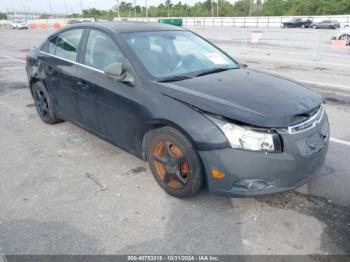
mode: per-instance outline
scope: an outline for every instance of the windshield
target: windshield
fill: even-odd
[[[176,76],[183,76],[192,77],[205,74],[205,72],[214,72],[226,69],[232,69],[240,67],[234,61],[219,50],[193,33],[186,31],[158,31],[156,32],[146,32],[124,33],[121,36],[136,54],[150,74],[157,79],[164,79]]]

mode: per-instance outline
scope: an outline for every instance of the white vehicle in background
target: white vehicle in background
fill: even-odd
[[[332,37],[332,40],[345,40],[347,41],[347,45],[350,45],[350,29],[348,26],[347,28],[337,29],[339,30],[335,31]]]
[[[19,20],[12,20],[14,21],[10,21],[12,22],[10,23],[12,27],[12,29],[28,29],[28,24],[23,21]]]

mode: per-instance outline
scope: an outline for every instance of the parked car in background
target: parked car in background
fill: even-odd
[[[77,24],[81,23],[80,20],[76,19],[70,19],[67,21],[67,25],[70,25]]]
[[[307,28],[311,27],[312,23],[312,20],[308,19],[298,18],[294,18],[296,19],[293,19],[288,22],[283,22],[282,25],[283,28]]]
[[[314,23],[312,24],[312,28],[317,29],[335,29],[340,28],[340,25],[338,21],[334,20],[326,20],[322,21],[318,23]]]
[[[10,23],[12,27],[12,29],[28,29],[28,24],[23,21],[19,20],[12,20],[14,21],[10,21],[12,22]]]
[[[350,45],[350,28],[348,27],[346,28],[339,29],[333,34],[332,39],[333,40],[345,40],[347,41],[347,45]]]
[[[67,21],[67,25],[70,25],[84,23],[89,23],[96,22],[96,19],[94,18],[90,19],[86,18],[84,19],[70,19]]]

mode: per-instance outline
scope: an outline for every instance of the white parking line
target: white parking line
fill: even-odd
[[[17,67],[3,67],[1,68],[0,66],[0,70],[2,71],[7,70],[18,70],[26,68],[23,66],[18,67],[20,66]]]
[[[330,140],[332,142],[339,143],[345,145],[350,146],[350,142],[343,140],[338,139],[331,137]]]
[[[14,61],[25,63],[27,62],[24,60],[12,57],[6,56],[1,55],[0,58],[3,58],[8,59]]]
[[[350,90],[350,86],[339,85],[337,84],[328,83],[320,82],[311,81],[299,79],[297,81],[308,84],[321,86],[326,87],[330,87],[343,89]]]
[[[323,61],[311,60],[299,59],[295,59],[287,57],[285,57],[286,61],[291,62],[301,63],[316,64],[321,65],[319,64],[326,65],[340,67],[350,67],[350,64],[340,63],[329,62]],[[281,61],[281,58],[277,57],[266,56],[262,55],[258,55],[240,54],[231,54],[235,57],[246,58],[250,57],[251,58],[257,58],[263,60],[270,60]]]

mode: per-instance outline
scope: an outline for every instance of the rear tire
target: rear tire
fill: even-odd
[[[51,98],[45,86],[40,82],[37,82],[33,84],[32,88],[32,92],[34,100],[34,103],[38,114],[42,121],[48,124],[55,124],[61,122],[62,122],[62,120],[58,118],[55,114],[53,107],[53,103]]]
[[[171,127],[163,127],[150,132],[148,139],[148,144],[146,149],[147,157],[151,170],[158,184],[169,194],[175,197],[182,198],[191,196],[197,193],[202,187],[204,179],[203,180],[202,166],[198,155],[192,145],[185,136],[175,129]]]

